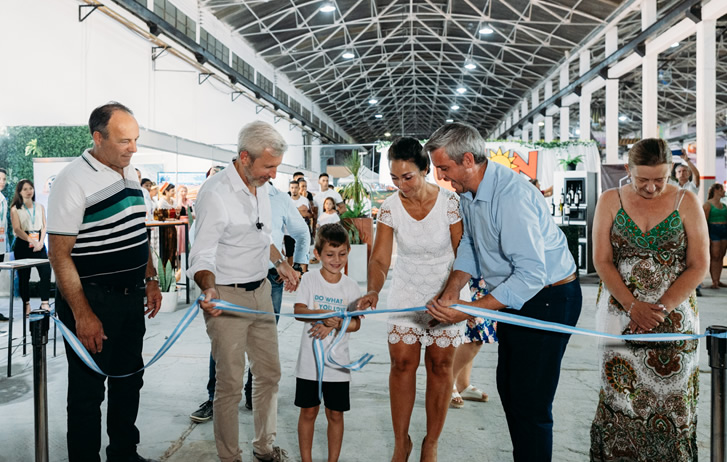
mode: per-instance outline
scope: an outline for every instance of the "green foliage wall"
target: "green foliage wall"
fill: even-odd
[[[16,127],[7,127],[7,136],[0,136],[0,166],[8,171],[8,185],[3,192],[9,201],[12,199],[14,188],[18,181],[25,178],[33,180],[33,158],[40,157],[77,157],[86,149],[91,147],[92,139],[87,126],[18,126]]]
[[[76,157],[92,145],[92,139],[87,126],[16,126],[7,128],[5,133],[0,135],[0,166],[8,171],[6,188],[2,191],[9,203],[12,199],[17,182],[25,178],[33,180],[33,158],[42,157]],[[8,226],[10,239],[12,243],[12,228]],[[8,214],[8,225],[10,220]]]

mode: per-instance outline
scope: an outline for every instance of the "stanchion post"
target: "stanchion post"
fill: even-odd
[[[707,348],[709,356],[709,362],[711,370],[711,462],[725,462],[726,453],[725,438],[725,411],[727,388],[726,374],[727,370],[727,338],[719,338],[714,335],[727,333],[727,326],[711,326],[706,329],[707,336]]]
[[[35,456],[35,462],[49,462],[48,439],[47,385],[46,345],[48,341],[49,321],[49,311],[38,309],[31,312],[31,319],[30,326],[33,349],[34,406]]]

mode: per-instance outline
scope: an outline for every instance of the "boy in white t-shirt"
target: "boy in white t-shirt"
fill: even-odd
[[[341,273],[347,262],[350,247],[346,230],[339,224],[329,224],[321,227],[317,233],[314,250],[315,255],[321,262],[321,268],[310,271],[303,275],[297,293],[294,309],[295,314],[313,314],[336,311],[346,311],[348,305],[360,297],[360,290],[357,283]],[[310,462],[312,458],[312,447],[315,421],[319,412],[320,402],[318,391],[317,372],[313,348],[313,338],[321,339],[326,353],[342,323],[342,318],[334,317],[318,321],[307,319],[298,319],[305,322],[296,368],[296,382],[295,405],[301,408],[298,425],[299,444],[302,462]],[[344,427],[343,412],[350,410],[349,388],[350,370],[333,365],[326,358],[322,389],[328,426],[328,461],[338,461],[341,450]],[[343,338],[335,348],[333,359],[340,364],[350,363],[348,344],[349,333],[360,329],[360,317],[353,317]]]

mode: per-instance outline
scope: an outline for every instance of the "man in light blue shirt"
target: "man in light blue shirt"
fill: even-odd
[[[470,317],[448,306],[456,303],[496,310],[502,310],[538,319],[571,325],[575,325],[580,314],[582,298],[575,262],[568,249],[566,238],[552,218],[542,194],[522,177],[509,168],[487,160],[485,142],[475,128],[465,124],[455,123],[445,125],[435,132],[425,146],[439,175],[452,184],[460,199],[464,230],[453,269],[442,293],[428,304],[429,312],[440,322],[453,323]],[[498,327],[499,348],[498,353],[497,383],[510,431],[515,461],[550,461],[552,456],[552,403],[558,383],[561,360],[569,339],[568,335],[518,327],[500,323]],[[489,294],[476,302],[459,301],[459,291],[471,278],[483,276],[490,290]]]

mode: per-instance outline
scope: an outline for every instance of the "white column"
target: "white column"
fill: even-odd
[[[658,53],[646,54],[642,59],[642,138],[652,138],[658,136]],[[644,0],[642,3],[642,30],[646,29],[657,20],[656,6],[656,0]]]
[[[606,82],[606,110],[605,114],[606,122],[606,162],[610,164],[618,163],[619,133],[619,116],[618,112],[619,104],[619,83],[618,79],[608,79]],[[609,56],[618,50],[618,28],[614,27],[606,32],[605,43],[605,55]]]
[[[521,140],[524,142],[528,142],[529,140],[529,128],[525,127],[522,129],[521,136]]]
[[[553,120],[552,116],[545,115],[544,135],[544,139],[547,143],[553,141]],[[544,91],[544,101],[546,101],[552,97],[553,85],[552,80],[548,80],[545,84]]]
[[[539,124],[534,117],[532,128],[532,142],[536,142],[540,140],[540,136],[539,129],[540,128]],[[531,110],[536,108],[539,104],[539,89],[534,89],[531,94],[531,104],[532,108]]]
[[[579,103],[579,128],[580,132],[579,139],[582,141],[587,141],[591,139],[591,94],[582,90]],[[590,53],[587,49],[580,53],[579,72],[580,76],[584,74],[590,69]]]
[[[528,106],[527,99],[523,99],[521,103],[520,116],[520,118],[524,118],[528,113]],[[521,137],[522,141],[528,141],[528,132],[529,132],[528,128],[524,128],[528,125],[526,120],[523,124],[522,136]]]
[[[560,141],[568,141],[570,136],[569,131],[569,108],[566,106],[560,106]],[[567,63],[561,68],[560,75],[560,90],[564,89],[568,84],[568,65]]]
[[[706,198],[706,191],[715,181],[716,137],[716,58],[715,31],[716,22],[713,18],[697,23],[696,46],[697,59],[696,66],[696,125],[697,167],[701,173],[700,197],[702,201]]]

